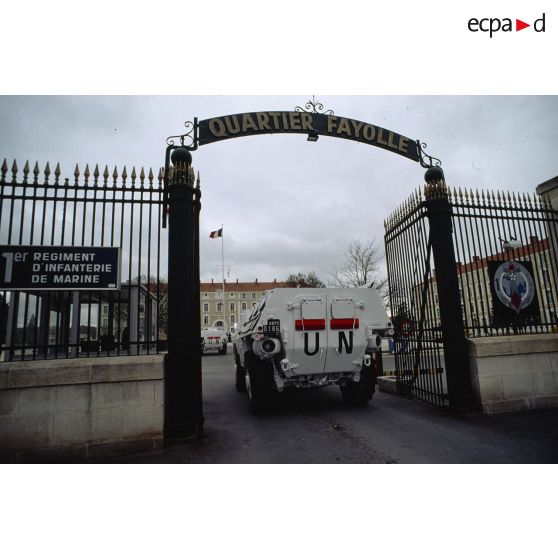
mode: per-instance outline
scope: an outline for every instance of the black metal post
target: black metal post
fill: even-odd
[[[165,184],[168,189],[169,230],[168,275],[168,353],[166,358],[165,393],[165,439],[197,439],[202,435],[203,425],[201,382],[201,365],[199,307],[199,246],[198,221],[199,205],[194,186],[195,179],[192,167],[192,157],[188,150],[180,147],[173,150],[171,156],[173,166],[169,168],[169,150],[167,150],[167,165],[165,169]]]
[[[432,246],[436,282],[438,292],[443,345],[450,406],[457,409],[468,409],[474,407],[474,402],[467,343],[464,327],[455,254],[452,235],[452,213],[442,169],[438,167],[432,167],[425,172],[426,183],[425,194]]]
[[[199,218],[201,210],[201,191],[199,173],[196,183],[196,187],[194,191],[194,232],[195,236],[194,240],[195,246],[195,293],[194,295],[196,303],[194,311],[196,322],[198,325],[198,333],[200,332],[201,322],[200,287],[200,272],[199,249],[200,238],[199,233]],[[200,383],[200,398],[201,396],[201,385]],[[200,352],[201,350],[201,342],[200,345]]]

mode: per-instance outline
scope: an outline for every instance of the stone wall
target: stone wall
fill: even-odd
[[[488,414],[501,412],[552,407],[558,407],[558,334],[538,334],[530,335],[469,339],[469,352],[471,359],[471,372],[478,400],[484,412]]]
[[[101,460],[105,457],[163,449],[164,379],[163,354],[150,356],[93,358],[26,362],[0,363],[0,460],[4,462],[72,462]]]

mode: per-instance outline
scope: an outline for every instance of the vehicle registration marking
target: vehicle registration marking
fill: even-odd
[[[267,324],[263,324],[263,333],[266,334],[279,334],[280,332],[280,320],[278,319],[268,319]]]

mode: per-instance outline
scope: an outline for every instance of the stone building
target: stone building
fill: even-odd
[[[527,244],[515,249],[506,249],[499,253],[486,257],[473,256],[472,261],[467,263],[457,262],[458,273],[460,281],[460,290],[464,323],[475,329],[475,335],[482,335],[483,331],[490,333],[492,318],[492,298],[489,280],[488,264],[492,261],[505,261],[515,259],[519,261],[526,259],[533,263],[534,280],[542,322],[558,324],[556,301],[557,286],[552,268],[552,258],[550,254],[550,244],[548,238],[540,240],[536,236],[532,236]],[[433,299],[429,295],[425,316],[425,324],[427,328],[434,328],[440,325],[440,308],[437,294],[435,289]],[[423,284],[417,284],[414,289],[415,299],[419,308]],[[430,282],[436,284],[435,270]],[[413,313],[418,315],[418,310]],[[418,318],[413,315],[414,320]]]
[[[264,292],[269,289],[286,287],[286,282],[280,282],[275,279],[271,282],[261,282],[257,279],[253,282],[233,282],[225,281],[225,297],[223,302],[223,282],[213,280],[208,283],[200,283],[201,328],[214,327],[224,328],[227,332],[231,332],[234,324],[239,322],[242,312],[255,306],[261,298]]]

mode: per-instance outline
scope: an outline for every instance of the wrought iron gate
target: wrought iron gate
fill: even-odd
[[[427,208],[421,192],[417,191],[385,222],[386,257],[390,287],[390,303],[395,331],[394,346],[398,390],[400,394],[424,400],[439,406],[447,406],[449,402],[439,310],[437,310],[438,296],[437,285],[433,278],[434,271],[431,233],[427,217]]]

